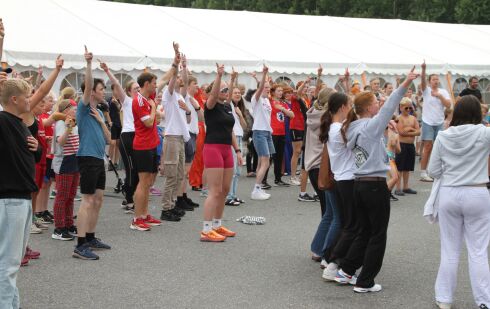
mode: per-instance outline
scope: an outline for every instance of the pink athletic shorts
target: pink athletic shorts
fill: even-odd
[[[204,144],[203,155],[203,159],[205,168],[234,168],[234,161],[233,154],[231,149],[231,145],[223,144]]]

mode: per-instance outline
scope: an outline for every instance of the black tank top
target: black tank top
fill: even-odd
[[[37,119],[34,119],[33,125],[32,123],[28,128],[29,131],[31,132],[32,136],[37,138],[38,134],[38,124]]]
[[[222,104],[217,102],[213,109],[208,109],[206,105],[205,106],[204,113],[206,129],[206,133],[205,144],[221,144],[232,145],[232,134],[235,121],[230,104],[226,103]]]

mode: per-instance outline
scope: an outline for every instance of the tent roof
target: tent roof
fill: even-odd
[[[6,61],[11,65],[54,67],[55,56],[60,53],[64,55],[66,67],[80,70],[85,64],[82,56],[84,43],[96,57],[103,59],[115,70],[128,70],[148,68],[166,70],[173,59],[172,41],[177,41],[188,58],[191,69],[196,72],[214,72],[216,62],[233,65],[238,72],[249,72],[259,70],[264,61],[268,63],[272,72],[295,74],[315,72],[319,62],[323,65],[326,74],[341,74],[346,66],[354,73],[366,72],[382,74],[404,74],[412,64],[420,64],[425,58],[430,71],[447,72],[465,75],[490,75],[490,25],[443,24],[398,20],[367,19],[321,16],[290,15],[236,11],[188,9],[87,0],[2,0],[6,33],[4,48]]]

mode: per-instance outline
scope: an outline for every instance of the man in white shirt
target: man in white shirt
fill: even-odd
[[[434,74],[429,75],[428,79],[429,85],[427,85],[426,72],[426,66],[425,61],[422,65],[421,82],[421,87],[423,95],[424,108],[422,114],[422,136],[423,148],[421,160],[421,181],[427,182],[431,182],[434,180],[428,176],[426,170],[432,150],[433,143],[435,140],[439,131],[442,130],[444,121],[444,110],[451,107],[451,100],[449,94],[445,89],[439,88],[439,79],[438,75]]]

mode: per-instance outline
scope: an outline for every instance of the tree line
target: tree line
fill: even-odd
[[[404,0],[273,0],[152,0],[106,0],[120,2],[190,8],[232,10],[243,10],[261,12],[307,15],[323,15],[347,17],[398,19],[433,22],[450,23],[481,24],[490,24],[490,0],[412,0],[408,1]]]

